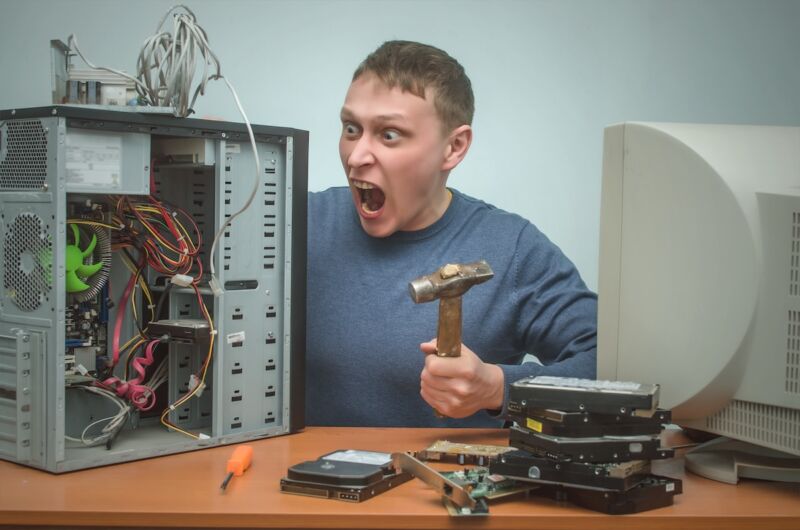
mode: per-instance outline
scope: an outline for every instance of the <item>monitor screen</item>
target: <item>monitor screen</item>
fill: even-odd
[[[800,455],[800,127],[647,123],[627,123],[607,127],[604,139],[599,278],[598,378],[661,384],[661,406],[673,410],[673,422],[795,455]]]

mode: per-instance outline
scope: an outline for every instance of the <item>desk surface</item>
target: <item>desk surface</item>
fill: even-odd
[[[255,441],[252,468],[243,476],[234,478],[224,495],[219,488],[232,447],[227,446],[59,475],[0,461],[0,525],[32,525],[158,527],[371,528],[480,528],[559,529],[698,528],[709,529],[772,528],[797,530],[800,526],[800,486],[747,480],[734,487],[684,473],[682,458],[654,462],[654,472],[683,479],[683,494],[675,497],[675,505],[630,516],[609,516],[535,496],[491,504],[489,517],[453,518],[448,515],[436,493],[419,480],[413,480],[360,504],[279,493],[279,481],[289,466],[338,449],[361,449],[391,452],[423,449],[438,439],[469,443],[507,444],[507,430],[434,429],[314,428],[298,434]]]

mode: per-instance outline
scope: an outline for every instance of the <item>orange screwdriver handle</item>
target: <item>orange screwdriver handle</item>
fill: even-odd
[[[242,445],[237,447],[230,458],[227,462],[227,472],[232,473],[236,476],[241,476],[249,467],[251,463],[253,451],[253,447],[250,445]]]

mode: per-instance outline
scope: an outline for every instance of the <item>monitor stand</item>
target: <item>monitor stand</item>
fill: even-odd
[[[800,457],[786,453],[723,437],[720,437],[702,444],[685,454],[685,468],[700,476],[731,484],[737,484],[740,478],[752,478],[765,480],[800,483]]]

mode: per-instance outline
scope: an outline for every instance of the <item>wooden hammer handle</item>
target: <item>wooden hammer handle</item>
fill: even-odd
[[[461,355],[462,305],[462,296],[442,297],[439,302],[439,314],[437,336],[437,355],[441,357],[458,357]]]

